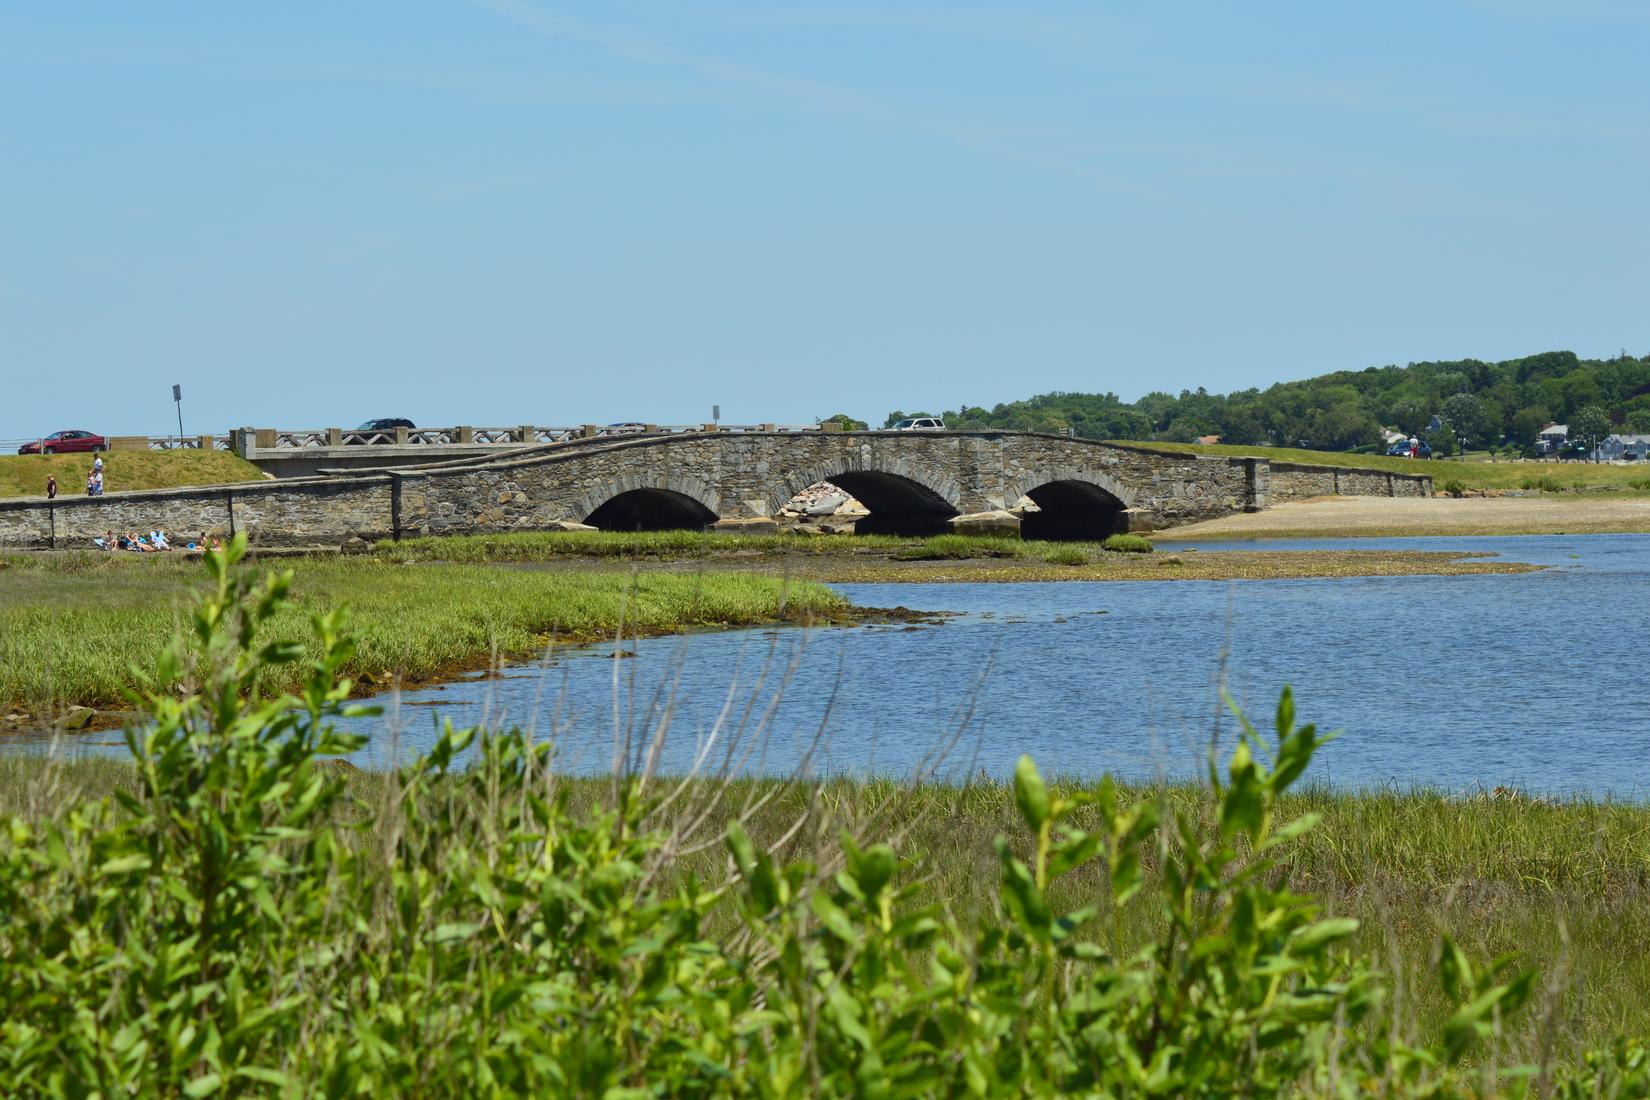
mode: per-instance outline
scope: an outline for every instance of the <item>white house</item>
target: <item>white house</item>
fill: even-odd
[[[1566,424],[1551,424],[1542,429],[1538,435],[1535,446],[1536,454],[1545,455],[1554,453],[1567,441],[1568,431]]]

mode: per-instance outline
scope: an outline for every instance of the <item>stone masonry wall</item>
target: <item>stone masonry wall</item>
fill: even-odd
[[[1136,528],[1166,527],[1319,495],[1430,495],[1430,478],[1272,462],[1255,458],[1196,455],[1022,433],[706,433],[640,437],[551,449],[510,459],[227,486],[0,502],[0,547],[84,547],[106,531],[163,529],[178,534],[243,530],[262,545],[335,545],[347,538],[537,529],[561,520],[583,520],[615,495],[632,489],[662,490],[695,500],[707,515],[723,519],[772,516],[793,494],[819,481],[850,481],[866,507],[951,514],[1005,509],[1052,482],[1076,483],[1096,501],[1115,500]]]
[[[0,500],[0,546],[23,548],[93,548],[92,540],[112,530],[117,533],[161,528],[178,537],[206,533],[227,537],[231,531],[245,531],[256,544],[275,546],[334,544],[353,535],[371,539],[390,537],[393,500],[391,477],[381,475],[361,480],[314,479],[110,494],[100,497],[62,496],[51,502],[36,499]]]

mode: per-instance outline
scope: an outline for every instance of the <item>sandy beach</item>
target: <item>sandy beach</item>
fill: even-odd
[[[1152,533],[1155,542],[1224,538],[1350,537],[1650,532],[1650,498],[1545,494],[1536,496],[1397,498],[1361,497],[1330,497],[1281,505],[1255,513],[1231,516]]]

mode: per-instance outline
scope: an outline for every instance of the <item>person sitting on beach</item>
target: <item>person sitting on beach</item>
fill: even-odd
[[[125,551],[134,549],[130,538],[128,534],[123,534],[118,537],[115,544],[118,549]]]

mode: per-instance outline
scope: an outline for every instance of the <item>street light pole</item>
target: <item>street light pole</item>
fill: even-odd
[[[183,424],[181,416],[181,384],[174,384],[172,388],[173,396],[177,411],[179,434],[179,448],[183,446],[184,441]]]

